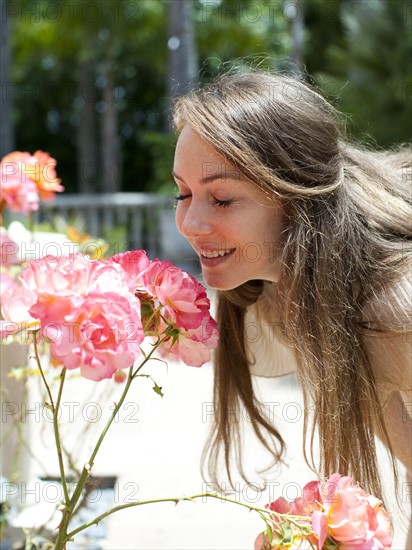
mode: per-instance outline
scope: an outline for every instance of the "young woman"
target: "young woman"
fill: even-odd
[[[375,445],[375,434],[384,442],[391,456],[411,469],[411,293],[411,150],[406,148],[385,152],[370,151],[343,140],[335,109],[305,83],[283,76],[251,71],[226,75],[207,87],[177,100],[174,113],[178,137],[173,174],[179,189],[176,216],[177,227],[198,253],[205,283],[217,290],[220,342],[215,358],[215,397],[218,413],[208,447],[210,471],[215,472],[221,450],[228,469],[233,445],[240,465],[241,441],[239,425],[231,412],[240,406],[245,408],[258,438],[278,461],[285,447],[281,435],[264,415],[253,392],[251,374],[275,376],[297,371],[302,385],[305,407],[305,435],[310,428],[312,444],[316,428],[321,443],[318,470],[326,476],[336,471],[353,477],[373,494],[382,495]],[[259,322],[261,338],[255,343],[247,339],[247,326]]]

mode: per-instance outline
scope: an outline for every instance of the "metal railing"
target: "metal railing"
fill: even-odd
[[[39,214],[40,221],[58,215],[71,224],[76,224],[76,220],[85,227],[88,233],[94,237],[106,237],[118,228],[124,229],[124,238],[122,243],[108,243],[111,248],[116,252],[116,244],[120,251],[135,249],[145,249],[150,258],[157,257],[170,260],[189,269],[196,265],[195,255],[190,247],[176,229],[174,222],[173,204],[170,197],[158,195],[153,193],[122,193],[59,195],[52,203],[42,203]]]

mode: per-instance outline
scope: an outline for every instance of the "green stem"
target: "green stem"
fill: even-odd
[[[63,456],[58,424],[58,417],[63,388],[66,374],[66,369],[65,366],[62,370],[60,378],[60,383],[58,395],[55,408],[53,415],[53,426],[57,452],[58,456],[60,474],[65,498],[65,503],[69,503],[69,495],[66,478],[64,466]]]
[[[272,514],[272,512],[266,509],[261,509],[248,504],[236,501],[225,497],[217,493],[202,493],[186,497],[166,498],[149,500],[145,501],[128,503],[114,507],[85,524],[68,533],[67,537],[70,539],[75,535],[80,532],[95,524],[97,524],[105,518],[116,512],[127,508],[149,504],[171,502],[177,503],[185,501],[193,501],[200,498],[214,498],[231,502],[262,514]]]
[[[60,550],[64,548],[67,541],[70,537],[68,537],[67,532],[68,525],[75,509],[77,503],[86,484],[93,466],[94,460],[97,453],[109,428],[123,403],[130,386],[133,379],[132,366],[129,371],[128,378],[120,399],[116,405],[103,431],[100,436],[90,457],[89,462],[84,465],[79,479],[77,483],[73,494],[71,498],[64,507],[62,520],[59,526],[59,534],[55,546],[55,550]]]
[[[53,413],[54,415],[55,408],[52,394],[42,368],[40,359],[38,351],[37,340],[37,335],[38,331],[33,332],[33,338],[35,357],[41,376],[50,400],[50,405]]]
[[[28,216],[28,223],[31,241],[32,243],[34,240],[34,213],[32,212],[30,212]]]
[[[200,498],[211,498],[223,500],[247,508],[248,510],[257,512],[266,521],[265,516],[270,516],[274,515],[280,518],[283,518],[300,527],[298,523],[292,520],[290,515],[286,514],[279,514],[268,509],[256,507],[249,504],[228,498],[218,493],[203,493],[185,497],[167,498],[149,500],[145,501],[128,503],[114,507],[98,516],[89,522],[80,526],[67,534],[67,541],[80,532],[98,523],[110,515],[116,512],[127,508],[144,505],[158,503],[173,502],[177,504],[184,501],[193,501]],[[301,516],[293,516],[295,520],[299,518],[309,520],[309,518]]]
[[[122,405],[125,399],[131,384],[133,377],[132,366],[129,370],[128,377],[125,387],[119,401],[117,402],[111,415],[107,423],[100,436],[92,453],[89,460],[90,470],[94,463],[95,458],[99,450],[104,438],[106,434]]]
[[[3,227],[4,225],[4,216],[3,216],[5,208],[7,205],[6,201],[4,199],[0,199],[0,226]]]
[[[25,438],[24,433],[24,423],[20,422],[16,422],[14,419],[14,427],[12,424],[11,428],[16,428],[17,435],[15,447],[14,446],[11,463],[12,467],[9,477],[9,480],[13,482],[17,480],[19,475],[20,475],[19,464],[21,457],[22,450],[24,447]],[[22,402],[27,402],[28,395],[27,386],[27,379],[25,379],[23,383],[23,387]]]
[[[35,358],[50,400],[50,405],[53,415],[53,428],[58,458],[59,468],[66,504],[69,502],[69,496],[66,479],[59,431],[58,422],[58,416],[64,383],[66,372],[66,368],[63,368],[60,378],[60,382],[56,405],[54,402],[50,387],[47,382],[44,372],[41,365],[41,362],[38,350],[37,339],[37,331],[34,334],[34,346]]]
[[[74,461],[74,459],[70,451],[62,444],[62,450],[65,456],[68,463],[69,470],[78,476],[82,475],[81,474],[81,472],[77,467],[77,466]]]
[[[153,348],[147,356],[146,354],[144,361],[137,367],[135,372],[133,374],[133,378],[137,377],[139,372],[143,367],[151,358],[153,354],[160,345],[169,338],[169,334],[167,332],[166,335],[161,339],[157,341]]]
[[[116,404],[113,411],[100,436],[91,454],[88,462],[83,467],[79,480],[76,485],[74,492],[70,500],[66,504],[62,511],[63,515],[61,523],[59,526],[59,534],[56,541],[55,550],[60,550],[64,548],[66,543],[70,537],[67,533],[68,525],[75,509],[77,503],[86,484],[93,466],[95,458],[98,452],[106,434],[115,418],[123,403],[133,380],[142,367],[149,361],[155,351],[159,346],[168,337],[167,333],[163,338],[158,340],[151,351],[133,373],[133,367],[129,368],[128,378],[120,399]]]
[[[125,399],[131,384],[133,380],[142,367],[148,362],[159,345],[167,338],[166,337],[157,342],[149,354],[145,356],[145,358],[134,373],[132,366],[129,370],[128,377],[126,384],[119,401],[117,403],[97,442],[88,462],[83,469],[80,478],[70,502],[72,510],[76,504],[85,485],[91,469],[93,467],[95,458],[105,437],[107,432],[121,407]]]

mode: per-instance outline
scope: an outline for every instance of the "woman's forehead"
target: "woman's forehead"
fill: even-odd
[[[174,167],[174,172],[178,175],[184,175],[180,173],[190,168],[199,172],[199,179],[216,179],[217,175],[222,175],[237,179],[243,179],[239,171],[231,161],[204,139],[194,130],[186,124],[178,138],[175,152]]]

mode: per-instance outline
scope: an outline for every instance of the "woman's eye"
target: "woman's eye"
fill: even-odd
[[[229,207],[232,204],[233,200],[219,200],[215,198],[214,199],[214,204],[220,207],[225,208]]]
[[[176,201],[182,201],[190,197],[192,195],[188,194],[180,194],[174,197]]]

